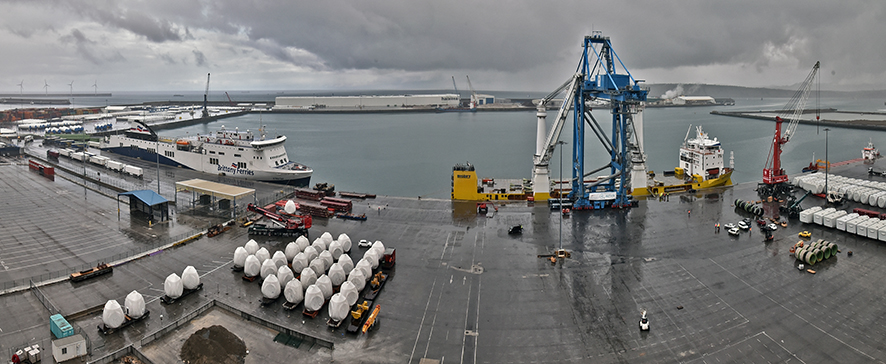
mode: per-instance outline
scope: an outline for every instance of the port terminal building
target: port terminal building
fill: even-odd
[[[349,96],[284,96],[276,97],[274,111],[310,110],[315,109],[374,110],[411,108],[443,108],[458,107],[461,99],[457,93],[447,94],[407,95],[371,95]]]

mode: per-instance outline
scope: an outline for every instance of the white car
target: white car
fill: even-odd
[[[747,230],[749,229],[749,225],[744,221],[740,221],[739,223],[738,221],[737,227],[741,229],[742,230]]]
[[[724,228],[728,230],[731,229],[732,229],[736,227],[735,224],[731,223],[726,223],[724,226]]]
[[[734,227],[730,229],[729,228],[728,233],[731,235],[735,235],[735,236],[739,235],[740,231],[737,227]]]
[[[774,223],[771,223],[768,225],[767,226],[770,231],[774,231],[777,230],[778,226]]]
[[[639,326],[641,331],[649,331],[649,322],[646,315],[645,309],[642,313],[641,318],[639,322]]]
[[[364,239],[361,239],[358,244],[358,247],[365,248],[367,248],[371,246],[371,243],[368,241]]]

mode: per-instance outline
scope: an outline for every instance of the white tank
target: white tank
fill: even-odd
[[[176,274],[172,272],[166,279],[164,283],[164,289],[165,295],[171,298],[177,298],[181,296],[183,291],[183,286],[180,277]]]
[[[294,242],[289,242],[291,243],[288,243],[284,250],[284,253],[286,258],[288,262],[291,262],[294,257],[300,252],[298,245]]]
[[[293,279],[287,283],[283,291],[284,296],[288,303],[296,304],[301,303],[304,298],[304,290],[299,280]]]
[[[343,253],[342,244],[342,243],[336,240],[334,240],[328,247],[328,251],[331,255],[334,260],[337,261]]]
[[[300,282],[303,287],[307,287],[314,284],[316,282],[317,278],[316,272],[309,268],[305,268],[301,271],[300,278]]]
[[[370,250],[372,250],[376,251],[377,255],[379,258],[383,256],[385,251],[385,245],[380,241],[375,241],[370,248]]]
[[[329,318],[336,321],[340,321],[347,317],[349,311],[350,305],[348,305],[345,297],[340,293],[335,293],[330,299],[328,309]]]
[[[261,290],[263,297],[270,299],[274,299],[278,298],[281,292],[280,284],[275,275],[270,275],[263,281],[262,285]]]
[[[136,319],[144,315],[145,311],[145,302],[143,296],[137,291],[134,290],[126,296],[124,303],[126,311],[130,317]]]
[[[301,235],[295,241],[298,246],[300,252],[303,252],[309,245],[310,247],[310,242],[306,236],[302,235]]]
[[[377,252],[376,250],[370,249],[365,252],[365,253],[363,257],[363,260],[367,260],[370,264],[373,270],[377,268],[379,263],[380,256]]]
[[[342,248],[344,252],[348,252],[351,250],[352,242],[348,235],[344,233],[343,233],[339,235],[338,240],[338,241],[342,243]]]
[[[305,310],[310,311],[317,311],[321,309],[325,301],[325,299],[319,287],[312,284],[306,289],[304,297],[304,306]]]
[[[349,306],[353,306],[356,302],[359,295],[357,291],[356,287],[351,281],[346,281],[341,284],[340,293],[345,296],[347,302]]]
[[[326,274],[322,274],[317,280],[315,284],[320,289],[323,294],[324,299],[328,299],[333,294],[333,290],[331,280]]]
[[[182,284],[184,289],[195,289],[200,283],[200,278],[196,270],[193,266],[189,266],[185,268],[181,277]]]
[[[284,252],[279,250],[274,253],[274,254],[271,259],[273,261],[277,268],[281,267],[282,266],[287,266],[288,262],[286,256]]]
[[[103,322],[107,327],[112,328],[116,328],[123,324],[125,320],[125,315],[122,308],[116,300],[110,300],[106,302],[103,311],[102,318]]]
[[[275,275],[277,271],[277,268],[273,261],[269,259],[267,259],[261,264],[260,273],[262,279],[266,279],[267,277],[271,275]]]
[[[269,252],[266,248],[262,247],[255,254],[259,261],[263,263],[266,260],[270,259],[271,256]]]
[[[294,279],[294,275],[292,271],[289,267],[284,265],[278,268],[277,274],[277,278],[281,286],[284,286],[288,284],[288,282]]]
[[[312,243],[311,245],[318,253],[323,251],[326,250],[326,246],[327,244],[320,238],[316,238]]]
[[[361,269],[353,269],[349,275],[347,281],[353,284],[358,292],[359,292],[365,287],[366,281],[365,277]]]
[[[292,270],[295,272],[301,272],[304,268],[308,267],[309,261],[308,263],[307,257],[302,251],[293,258],[292,263]]]
[[[249,255],[247,251],[244,247],[238,247],[235,249],[233,261],[235,267],[239,268],[243,268],[244,266],[246,257]]]
[[[328,275],[331,281],[333,286],[340,286],[346,279],[346,275],[343,269],[339,263],[333,263],[328,271]]]
[[[305,248],[304,253],[306,255],[307,259],[309,262],[313,260],[319,256],[319,251],[317,251],[313,246],[309,246]]]
[[[295,202],[291,200],[287,200],[287,201],[284,206],[284,211],[289,214],[294,214],[296,210],[296,206]]]
[[[344,254],[339,258],[338,262],[342,267],[345,273],[345,274],[349,274],[354,267],[354,264],[352,260],[349,255],[345,254]]]
[[[245,259],[244,270],[244,274],[248,277],[254,277],[260,274],[261,267],[261,263],[255,255],[250,255]]]
[[[325,261],[322,259],[318,257],[310,262],[309,266],[315,273],[322,274],[326,272],[326,268]]]
[[[325,268],[328,269],[333,264],[335,260],[332,255],[330,251],[326,250],[326,251],[321,252],[318,257],[318,258],[323,260]]]
[[[359,261],[355,266],[355,270],[360,270],[365,279],[367,280],[372,276],[372,272],[371,263],[367,260],[364,258]]]
[[[320,239],[323,240],[324,243],[327,247],[333,240],[333,239],[332,235],[328,232],[324,232],[321,236]]]
[[[248,254],[253,255],[259,250],[259,246],[257,242],[255,240],[251,239],[245,244],[245,249],[247,250]]]

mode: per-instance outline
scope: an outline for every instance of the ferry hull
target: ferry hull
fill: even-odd
[[[730,171],[717,178],[695,183],[693,182],[659,186],[650,186],[634,189],[631,195],[636,197],[643,196],[659,196],[668,193],[675,193],[684,192],[692,189],[697,190],[701,190],[709,188],[718,187],[731,186],[732,184],[731,177],[732,171]]]

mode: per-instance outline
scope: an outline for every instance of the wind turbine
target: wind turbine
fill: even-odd
[[[47,82],[46,81],[45,79],[44,82],[44,86],[45,94],[48,95],[48,90],[49,86]]]
[[[23,79],[18,85],[20,88],[20,98],[23,94]]]
[[[93,85],[91,86],[94,87],[94,96],[98,95],[97,94],[97,80],[95,80]]]

